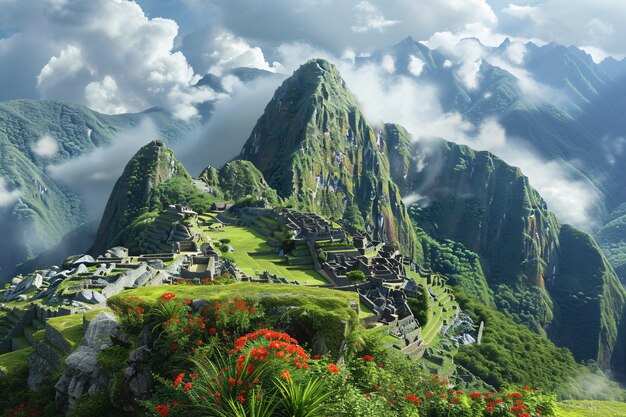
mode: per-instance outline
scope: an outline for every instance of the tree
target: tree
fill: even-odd
[[[363,271],[359,270],[355,270],[346,273],[346,277],[350,282],[352,284],[356,287],[357,284],[365,281],[365,275]]]

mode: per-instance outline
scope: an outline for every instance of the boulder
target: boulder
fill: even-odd
[[[109,375],[103,373],[98,366],[97,352],[112,345],[111,338],[112,332],[119,327],[114,315],[107,312],[100,312],[88,325],[83,338],[78,348],[65,359],[65,371],[55,386],[56,393],[55,400],[58,409],[65,412],[80,396],[86,393],[100,391],[108,389],[110,380]]]
[[[117,246],[109,249],[105,252],[104,257],[109,258],[118,258],[122,259],[128,257],[129,255],[129,250],[126,248],[121,246]]]
[[[171,283],[171,276],[165,272],[163,271],[158,271],[149,281],[145,283],[145,286],[158,286],[163,285],[167,283]]]
[[[72,266],[78,266],[79,264],[83,264],[87,263],[88,264],[92,264],[96,263],[96,261],[93,257],[89,255],[83,254],[84,255],[79,255],[71,262]]]
[[[164,267],[164,262],[160,259],[152,259],[147,261],[149,267],[156,269],[163,269]]]
[[[89,271],[87,267],[84,264],[80,263],[82,264],[78,264],[74,269],[73,268],[69,274],[71,276],[79,274],[84,274],[89,273]]]
[[[101,312],[90,322],[83,338],[81,342],[81,346],[89,346],[95,349],[100,350],[112,345],[111,336],[112,331],[120,326],[116,319],[116,317],[113,313],[105,312]]]
[[[153,379],[152,379],[149,367],[151,357],[153,352],[147,346],[141,346],[129,354],[128,360],[129,366],[125,369],[123,374],[125,379],[126,379],[128,388],[133,398],[140,399],[148,399],[153,386]]]
[[[116,280],[105,287],[102,292],[103,295],[108,298],[112,296],[117,294],[122,291],[127,287],[131,287],[139,277],[147,271],[148,267],[146,263],[142,263],[135,269],[126,271],[119,276]]]
[[[43,277],[39,274],[35,273],[26,278],[22,280],[8,291],[6,292],[4,297],[4,301],[11,301],[17,298],[22,294],[26,294],[32,291],[37,290],[41,288],[43,284]]]
[[[106,302],[106,298],[101,293],[91,290],[83,290],[76,294],[75,299],[77,301],[83,302],[91,304],[97,304],[101,303]]]

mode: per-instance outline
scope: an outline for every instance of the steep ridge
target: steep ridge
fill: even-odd
[[[142,148],[131,158],[122,175],[117,181],[109,199],[99,227],[98,233],[91,252],[99,255],[109,248],[128,240],[128,236],[123,236],[124,230],[140,216],[152,210],[154,204],[153,199],[154,193],[158,186],[175,178],[179,178],[190,183],[191,178],[183,166],[175,158],[173,152],[160,141],[153,141]]]
[[[490,285],[495,292],[496,304],[505,310],[510,300],[502,299],[498,305],[498,286],[503,284],[517,292],[530,289],[539,294],[539,307],[523,314],[534,314],[556,342],[571,349],[578,360],[594,359],[607,368],[610,364],[626,299],[626,293],[606,259],[591,236],[568,225],[562,226],[538,193],[533,189],[518,168],[512,167],[488,152],[477,152],[467,147],[444,141],[420,142],[411,144],[407,134],[400,128],[388,124],[387,130],[397,143],[388,147],[393,150],[389,158],[399,168],[392,172],[405,198],[419,201],[419,211],[414,211],[418,225],[434,237],[458,241],[480,256],[483,269]]]
[[[384,143],[381,131],[377,132],[368,124],[335,67],[326,61],[318,59],[305,63],[278,89],[253,130],[240,155],[241,159],[249,160],[262,172],[270,186],[283,198],[298,209],[314,211],[338,220],[348,213],[354,223],[363,225],[376,238],[398,244],[407,253],[421,259],[421,252],[398,189],[390,177],[389,164],[383,152]]]

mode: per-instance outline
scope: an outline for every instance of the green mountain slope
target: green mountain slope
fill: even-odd
[[[570,348],[578,360],[594,359],[609,367],[626,298],[626,293],[599,248],[590,236],[570,226],[562,226],[540,196],[530,185],[518,168],[512,167],[488,152],[477,152],[467,147],[443,141],[409,144],[407,135],[395,135],[401,146],[394,145],[390,159],[403,168],[393,173],[404,196],[419,196],[421,202],[419,210],[411,210],[418,225],[435,238],[455,240],[480,256],[483,271],[494,293],[497,306],[522,322],[528,322],[524,317],[530,315],[536,323],[544,327],[555,341]],[[532,299],[518,305],[512,302],[527,290]],[[420,170],[416,168],[419,163],[428,168]],[[388,130],[402,132],[391,125]]]
[[[242,160],[237,160],[227,163],[219,169],[208,167],[204,169],[199,178],[209,187],[212,189],[214,195],[230,201],[237,201],[249,196],[265,198],[269,202],[273,204],[278,202],[276,192],[268,185],[263,176],[251,162]]]
[[[162,137],[169,141],[175,141],[184,133],[194,128],[196,124],[173,120],[163,112],[155,109],[143,113],[111,116],[98,113],[80,105],[57,101],[16,100],[0,103],[0,176],[4,179],[9,190],[19,190],[20,196],[14,205],[0,209],[0,227],[4,238],[0,242],[0,282],[8,277],[17,264],[33,257],[59,243],[62,237],[88,220],[80,197],[60,184],[48,174],[46,167],[51,164],[57,164],[111,142],[117,134],[137,125],[146,117],[150,117],[155,123]],[[38,156],[33,150],[34,146],[46,134],[57,142],[59,152],[49,157]]]
[[[128,227],[139,217],[154,209],[154,196],[158,187],[166,182],[180,180],[191,184],[191,178],[183,166],[175,158],[173,152],[160,141],[153,141],[139,150],[128,163],[122,175],[117,181],[109,199],[99,227],[97,236],[91,251],[96,254],[100,254],[110,247],[123,244],[131,238],[126,233]]]
[[[351,219],[357,218],[375,238],[389,241],[400,245],[406,253],[423,258],[398,189],[389,175],[390,165],[381,149],[384,145],[381,133],[377,133],[366,121],[355,100],[334,66],[323,60],[311,60],[300,67],[277,91],[253,130],[240,155],[241,159],[249,160],[262,172],[270,186],[296,208],[314,211],[335,219],[341,219],[347,211]],[[358,212],[348,208],[352,206],[358,207]]]

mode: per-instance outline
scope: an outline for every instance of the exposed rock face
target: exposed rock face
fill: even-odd
[[[405,253],[421,259],[421,251],[400,196],[399,190],[390,177],[388,161],[383,151],[385,146],[382,134],[371,127],[360,111],[358,105],[334,66],[326,61],[318,59],[310,61],[300,67],[277,91],[242,149],[241,158],[251,161],[262,172],[270,186],[277,190],[279,196],[291,201],[299,209],[310,210],[335,219],[342,218],[348,209],[353,206],[359,209],[352,212],[376,239],[389,241],[401,247]]]
[[[75,300],[78,301],[87,303],[92,304],[97,304],[102,303],[106,301],[106,297],[100,293],[92,290],[82,290],[75,296]]]
[[[95,242],[91,250],[94,254],[101,254],[111,247],[124,242],[123,233],[124,229],[131,224],[133,220],[150,209],[150,200],[155,189],[161,184],[177,176],[183,177],[191,181],[190,177],[184,168],[175,158],[173,152],[160,141],[153,141],[139,150],[128,163],[122,175],[117,181],[109,199],[103,215]]]
[[[140,400],[148,398],[151,390],[154,384],[151,375],[150,368],[146,365],[149,365],[152,352],[147,346],[142,346],[130,353],[128,360],[129,366],[124,371],[124,377],[127,382],[128,389],[132,396],[132,398]]]
[[[35,273],[26,278],[18,283],[14,288],[9,290],[4,296],[4,301],[11,301],[16,299],[20,296],[41,288],[43,284],[44,278],[39,274]]]
[[[389,157],[393,167],[392,173],[405,197],[418,195],[428,203],[422,206],[416,219],[423,229],[434,237],[461,242],[469,249],[480,255],[486,278],[492,288],[502,283],[516,289],[538,287],[553,307],[542,323],[555,343],[568,347],[578,360],[594,359],[607,368],[610,364],[625,303],[626,295],[615,274],[591,236],[570,226],[562,225],[548,208],[546,203],[518,168],[512,167],[488,152],[480,152],[447,141],[419,142],[411,144],[406,131],[394,125],[387,125]],[[581,337],[581,328],[587,329],[585,336]],[[420,164],[429,169],[417,169]]]
[[[144,263],[135,269],[129,270],[123,273],[113,282],[108,285],[102,290],[102,294],[107,298],[117,294],[122,291],[127,287],[130,287],[134,285],[136,280],[148,271],[148,267],[146,263]]]
[[[107,389],[109,384],[109,376],[99,369],[97,361],[97,352],[112,345],[111,334],[119,326],[114,315],[106,312],[100,312],[89,324],[79,347],[65,359],[66,370],[55,386],[57,392],[55,400],[58,408],[65,411],[83,394]]]

